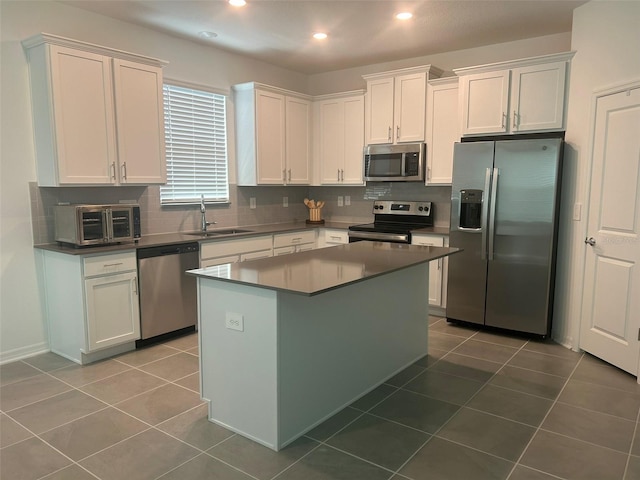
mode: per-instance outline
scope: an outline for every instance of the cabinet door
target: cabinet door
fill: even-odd
[[[231,255],[229,256],[219,257],[204,259],[200,260],[200,268],[206,268],[212,266],[230,263],[235,263],[240,261],[240,255]]]
[[[414,74],[403,75],[395,77],[395,88],[394,117],[395,123],[392,135],[396,143],[409,142],[422,142],[425,138],[426,75],[426,73],[418,73]]]
[[[257,184],[283,184],[285,169],[285,101],[283,95],[265,91],[256,90],[256,140]]]
[[[286,111],[285,115],[286,127],[285,141],[286,143],[286,173],[286,178],[285,183],[292,184],[310,184],[310,160],[311,138],[311,103],[306,100],[293,97],[286,97]]]
[[[345,131],[344,104],[341,100],[338,99],[322,102],[319,107],[319,145],[321,180],[321,184],[337,184],[341,183],[341,175],[343,168],[344,155]]]
[[[345,99],[344,104],[344,162],[341,174],[341,179],[343,184],[356,185],[360,185],[364,184],[363,175],[364,164],[363,159],[364,135],[364,100],[362,96],[354,98]]]
[[[428,86],[427,115],[427,178],[425,184],[430,185],[450,185],[452,181],[453,151],[454,143],[460,140],[460,133],[458,113],[458,87],[457,83],[433,86]]]
[[[85,279],[86,313],[88,344],[88,348],[90,352],[104,348],[140,339],[140,322],[136,271],[127,273]]]
[[[164,122],[162,72],[161,68],[121,60],[113,59],[118,155],[119,166],[118,170],[120,183],[135,184],[160,184],[166,182],[166,169],[164,145]]]
[[[431,261],[429,267],[429,304],[435,306],[442,306],[442,291],[443,263],[443,259],[441,258],[436,260]],[[444,238],[437,236],[413,236],[412,240],[412,244],[417,245],[436,246],[440,247],[444,246]]]
[[[508,70],[484,73],[462,76],[460,82],[460,103],[463,135],[470,135],[496,133],[506,133],[508,128],[508,120],[509,82],[510,74]]]
[[[114,126],[112,81],[110,58],[100,55],[57,46],[50,46],[51,83],[54,120],[55,142],[57,157],[58,181],[59,185],[80,184],[108,184],[115,183],[114,169],[116,160],[116,148]]]
[[[394,83],[393,78],[384,78],[386,79],[372,80],[367,83],[367,105],[366,122],[367,128],[366,136],[368,144],[381,144],[392,143],[394,138],[392,132],[393,128],[394,100]]]
[[[511,116],[511,129],[513,133],[548,130],[562,130],[564,124],[563,120],[566,65],[565,61],[512,69],[511,106],[510,110]]]

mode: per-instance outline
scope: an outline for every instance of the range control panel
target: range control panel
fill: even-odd
[[[431,216],[432,205],[431,202],[399,201],[375,200],[373,207],[373,213],[376,214],[406,215]]]

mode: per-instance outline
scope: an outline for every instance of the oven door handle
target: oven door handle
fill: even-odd
[[[379,232],[350,231],[349,231],[347,235],[351,238],[366,240],[381,241],[398,242],[409,243],[409,234],[395,234]]]

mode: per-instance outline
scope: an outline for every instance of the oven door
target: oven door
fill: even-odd
[[[108,210],[110,219],[109,226],[109,241],[115,242],[130,241],[134,240],[134,208],[129,206],[127,207],[113,207]]]

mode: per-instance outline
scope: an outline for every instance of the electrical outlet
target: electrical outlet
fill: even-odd
[[[254,197],[250,197],[250,209],[256,209],[256,198]]]
[[[344,199],[344,204],[345,206],[349,206],[351,205],[351,201],[350,196],[345,196]]]
[[[283,207],[288,207],[288,197],[284,196],[286,197],[283,197]]]
[[[342,207],[344,204],[344,200],[343,196],[338,196],[337,199],[337,205],[338,207]]]
[[[244,322],[243,315],[239,313],[230,312],[226,312],[226,318],[225,322],[226,328],[239,331],[244,331]]]

